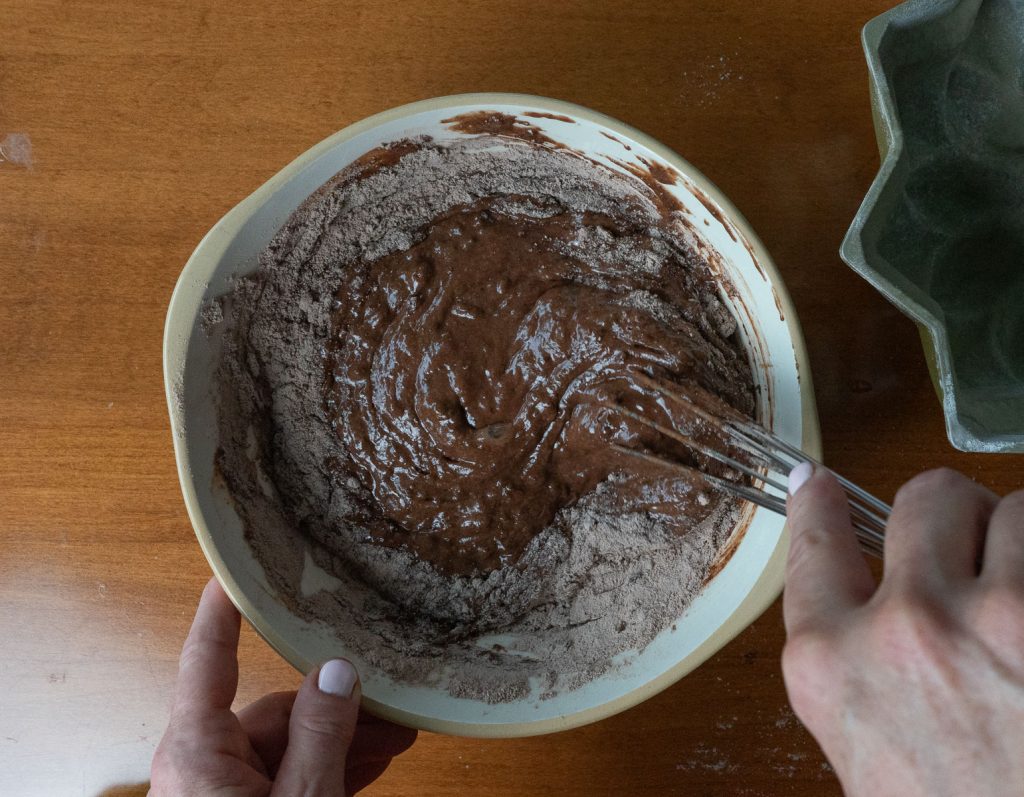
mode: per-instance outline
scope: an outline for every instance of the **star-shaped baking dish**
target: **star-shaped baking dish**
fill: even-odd
[[[918,324],[929,365],[943,404],[948,437],[956,448],[967,451],[1024,452],[1024,0],[911,0],[868,22],[862,34],[870,75],[872,108],[883,163],[841,246],[842,258]]]

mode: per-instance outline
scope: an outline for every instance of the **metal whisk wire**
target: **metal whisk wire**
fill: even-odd
[[[639,381],[671,401],[681,405],[724,432],[738,451],[742,451],[751,464],[747,464],[720,450],[706,445],[674,429],[617,404],[610,408],[671,439],[752,479],[751,485],[734,482],[652,453],[613,444],[616,450],[652,463],[698,475],[711,486],[785,516],[788,473],[800,463],[807,461],[824,468],[821,463],[757,424],[737,417],[723,418],[710,414],[687,398],[652,379],[640,376]],[[851,514],[851,521],[861,547],[864,552],[879,558],[883,555],[885,526],[891,511],[890,506],[833,471],[846,494]]]

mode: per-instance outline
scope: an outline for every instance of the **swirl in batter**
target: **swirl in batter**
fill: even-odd
[[[352,522],[366,531],[368,541],[410,550],[445,574],[474,575],[515,563],[535,536],[601,482],[610,484],[604,499],[613,510],[654,512],[686,529],[706,517],[716,504],[691,480],[615,452],[609,442],[664,450],[667,444],[613,409],[619,403],[658,419],[670,411],[657,396],[636,383],[639,372],[683,386],[705,403],[721,400],[749,415],[753,405],[749,367],[707,265],[656,227],[612,214],[574,211],[550,197],[491,195],[452,208],[421,229],[416,244],[373,261],[356,263],[335,295],[326,365],[324,407],[345,454],[332,462],[339,478],[355,478],[361,486]],[[627,249],[659,262],[650,271],[628,267],[614,255]],[[713,463],[695,461],[691,450],[669,450],[678,459],[720,472]],[[677,415],[674,421],[705,438],[715,433]]]

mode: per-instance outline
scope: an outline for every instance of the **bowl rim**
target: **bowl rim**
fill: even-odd
[[[205,251],[216,242],[223,248],[270,195],[313,160],[340,143],[387,122],[424,112],[469,106],[519,105],[582,119],[642,145],[681,173],[722,210],[729,221],[745,238],[753,258],[773,288],[792,343],[801,400],[801,440],[804,451],[821,460],[821,439],[808,354],[794,305],[777,268],[759,237],[733,203],[699,170],[667,146],[639,130],[612,117],[570,102],[530,94],[486,92],[449,95],[409,103],[377,113],[345,127],[304,151],[226,213],[201,240],[183,268],[170,299],[163,337],[163,370],[177,471],[189,518],[208,563],[230,599],[254,629],[277,652],[302,673],[315,666],[273,629],[235,581],[203,518],[189,469],[184,437],[178,431],[176,417],[176,373],[172,372],[173,351],[183,343],[175,307],[192,288],[189,271],[194,262],[211,256]],[[785,525],[774,549],[750,591],[727,619],[698,647],[666,671],[626,693],[601,704],[570,714],[529,722],[484,724],[450,720],[416,714],[364,697],[363,704],[372,714],[401,724],[447,735],[483,738],[505,738],[531,736],[567,730],[601,720],[632,707],[666,689],[713,656],[767,609],[781,593],[789,534]]]

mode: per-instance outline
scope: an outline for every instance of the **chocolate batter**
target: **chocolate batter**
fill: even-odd
[[[366,154],[298,207],[260,257],[258,269],[238,281],[207,315],[218,352],[219,467],[271,589],[300,617],[328,623],[362,670],[493,702],[581,685],[674,624],[706,580],[739,520],[738,504],[708,490],[702,480],[616,453],[609,444],[663,449],[666,444],[618,411],[617,404],[665,421],[671,409],[636,381],[640,373],[675,383],[703,404],[751,413],[753,398],[751,369],[718,285],[682,214],[657,180],[616,173],[540,135],[530,123],[489,113],[450,121],[464,132],[456,142],[401,141]],[[712,434],[699,421],[672,408],[673,423],[698,438]],[[694,461],[690,451],[671,450],[680,461]]]
[[[664,494],[666,471],[616,452],[608,443],[663,449],[667,443],[613,409],[621,403],[662,421],[666,410],[657,395],[638,386],[632,376],[640,372],[685,385],[696,381],[747,412],[752,406],[745,364],[727,340],[733,321],[716,302],[710,314],[704,304],[715,292],[709,273],[675,258],[667,259],[657,277],[607,262],[598,272],[573,254],[573,242],[585,227],[615,238],[649,236],[647,230],[605,214],[571,212],[555,203],[519,196],[498,196],[455,207],[429,224],[413,247],[361,265],[336,293],[332,341],[327,360],[326,400],[331,421],[347,455],[335,464],[340,473],[355,475],[368,494],[354,518],[374,542],[407,547],[445,573],[473,574],[515,563],[532,539],[564,510],[615,472],[622,475],[606,498],[626,512],[657,511],[683,530],[710,514],[690,493]],[[661,314],[629,301],[639,290],[657,299]],[[693,453],[680,448],[674,458],[693,463]]]

